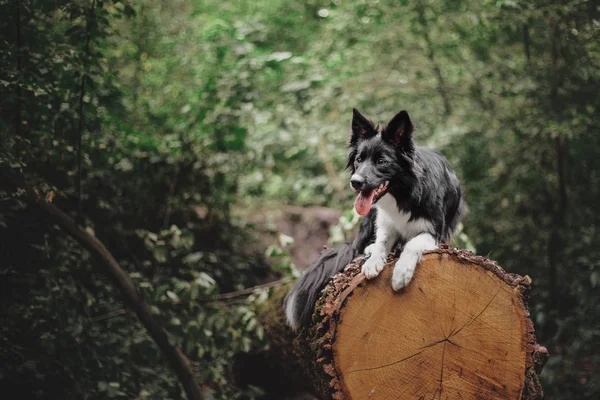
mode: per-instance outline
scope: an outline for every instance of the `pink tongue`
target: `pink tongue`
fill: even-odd
[[[355,201],[355,208],[357,212],[360,216],[366,216],[369,212],[372,206],[373,201],[375,196],[375,189],[369,193],[366,197],[361,191],[358,195]]]

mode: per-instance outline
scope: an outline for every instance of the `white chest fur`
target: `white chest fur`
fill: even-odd
[[[411,212],[403,212],[398,209],[397,203],[392,195],[386,193],[376,204],[377,209],[376,226],[376,234],[385,233],[390,236],[400,236],[404,242],[409,240],[422,233],[431,232],[433,227],[430,221],[423,218],[419,218],[411,220]]]
[[[400,238],[405,244],[402,252],[394,267],[392,278],[392,288],[397,291],[406,286],[411,280],[418,262],[424,251],[435,249],[437,245],[432,233],[433,229],[431,221],[423,218],[411,219],[411,213],[399,211],[395,199],[387,193],[376,204],[377,209],[375,242],[365,248],[365,253],[370,257],[362,264],[362,271],[369,280],[376,277],[384,267],[386,258],[395,242]]]

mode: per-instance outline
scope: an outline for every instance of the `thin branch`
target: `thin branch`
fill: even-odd
[[[77,206],[77,222],[83,225],[82,202],[82,148],[82,139],[83,135],[85,118],[84,113],[85,82],[87,70],[87,64],[89,56],[89,51],[91,36],[91,27],[94,15],[96,0],[92,0],[92,2],[86,23],[85,32],[85,41],[84,54],[82,64],[80,87],[79,108],[79,121],[76,146],[77,150],[77,163],[76,186],[76,190],[78,199]]]
[[[251,287],[236,291],[206,297],[195,300],[178,303],[175,305],[186,305],[195,304],[197,305],[205,303],[218,302],[228,302],[236,299],[240,297],[251,295],[257,290],[280,286],[288,283],[292,281],[292,278],[284,278],[282,279]],[[97,322],[121,316],[126,314],[130,311],[124,308],[122,309],[114,310],[107,313],[92,318],[92,321]]]
[[[554,214],[553,219],[553,224],[548,243],[549,289],[550,293],[556,294],[558,291],[558,269],[564,248],[564,233],[566,222],[567,203],[566,170],[565,162],[566,156],[566,139],[562,133],[555,139],[556,161],[556,172],[558,179],[558,195],[559,199],[558,208]],[[555,115],[560,112],[560,107],[558,93],[563,84],[563,77],[559,69],[560,24],[561,18],[557,13],[555,23],[553,24],[551,34],[551,57],[552,85],[550,95],[550,104],[552,111]],[[559,307],[557,294],[549,296],[549,308],[556,311]]]
[[[529,26],[527,22],[525,22],[523,26],[523,42],[526,58],[528,65],[530,62],[531,57],[530,48],[530,41]]]
[[[138,293],[133,283],[114,258],[102,243],[76,224],[74,220],[34,191],[28,189],[28,194],[31,201],[43,210],[74,239],[84,247],[91,255],[95,257],[121,293],[128,307],[132,309],[171,365],[190,400],[202,400],[203,396],[199,386],[195,380],[191,364],[188,358],[182,353],[180,349],[170,343],[167,331],[156,321],[149,306]]]
[[[221,301],[228,300],[243,296],[250,295],[257,290],[280,286],[292,281],[292,278],[284,278],[279,280],[273,281],[267,283],[244,289],[232,292],[214,295],[214,296],[203,298],[195,302],[202,303]]]
[[[16,8],[16,35],[17,57],[17,77],[18,81],[16,87],[17,94],[16,92],[15,117],[15,132],[17,136],[21,136],[22,121],[21,100],[21,95],[22,63],[22,53],[21,30],[20,0],[16,0],[15,4]]]
[[[110,319],[127,314],[130,311],[126,309],[120,309],[105,313],[107,314],[102,314],[92,318],[93,323],[94,322],[98,322]]]
[[[566,167],[565,163],[566,159],[566,139],[563,134],[555,139],[557,158],[557,171],[559,187],[558,189],[559,195],[559,203],[558,222],[563,228],[566,223],[566,213],[568,205],[567,203],[568,199],[567,192],[566,171]]]
[[[433,70],[437,78],[438,83],[437,88],[443,102],[445,114],[447,115],[451,114],[452,110],[449,97],[446,88],[446,84],[434,52],[433,42],[430,37],[428,23],[425,14],[425,8],[422,2],[418,1],[416,7],[419,21],[422,27],[423,34],[427,47],[427,55],[431,62]]]
[[[172,197],[175,191],[181,168],[177,166],[173,177],[171,180],[165,201],[166,205],[165,206],[165,211],[163,221],[163,229],[167,229],[169,226],[170,218],[172,210]]]

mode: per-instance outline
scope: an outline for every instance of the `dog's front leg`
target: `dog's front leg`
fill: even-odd
[[[375,242],[368,247],[369,257],[362,266],[362,271],[369,280],[379,275],[384,266],[386,258],[397,238],[397,234],[384,226],[377,228]]]
[[[395,265],[392,277],[392,288],[397,291],[401,289],[407,285],[413,277],[417,263],[419,262],[424,251],[437,249],[437,245],[436,241],[432,235],[428,233],[422,233],[409,240],[404,247],[399,259]]]
[[[373,250],[376,246],[376,243],[373,243],[365,247],[364,252],[364,253],[366,256],[370,256]]]

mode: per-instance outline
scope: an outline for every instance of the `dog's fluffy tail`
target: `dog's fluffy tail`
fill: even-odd
[[[302,326],[309,326],[316,301],[321,291],[329,279],[342,270],[359,254],[353,242],[347,242],[341,245],[324,252],[296,282],[284,300],[284,306],[287,322],[294,330]]]

